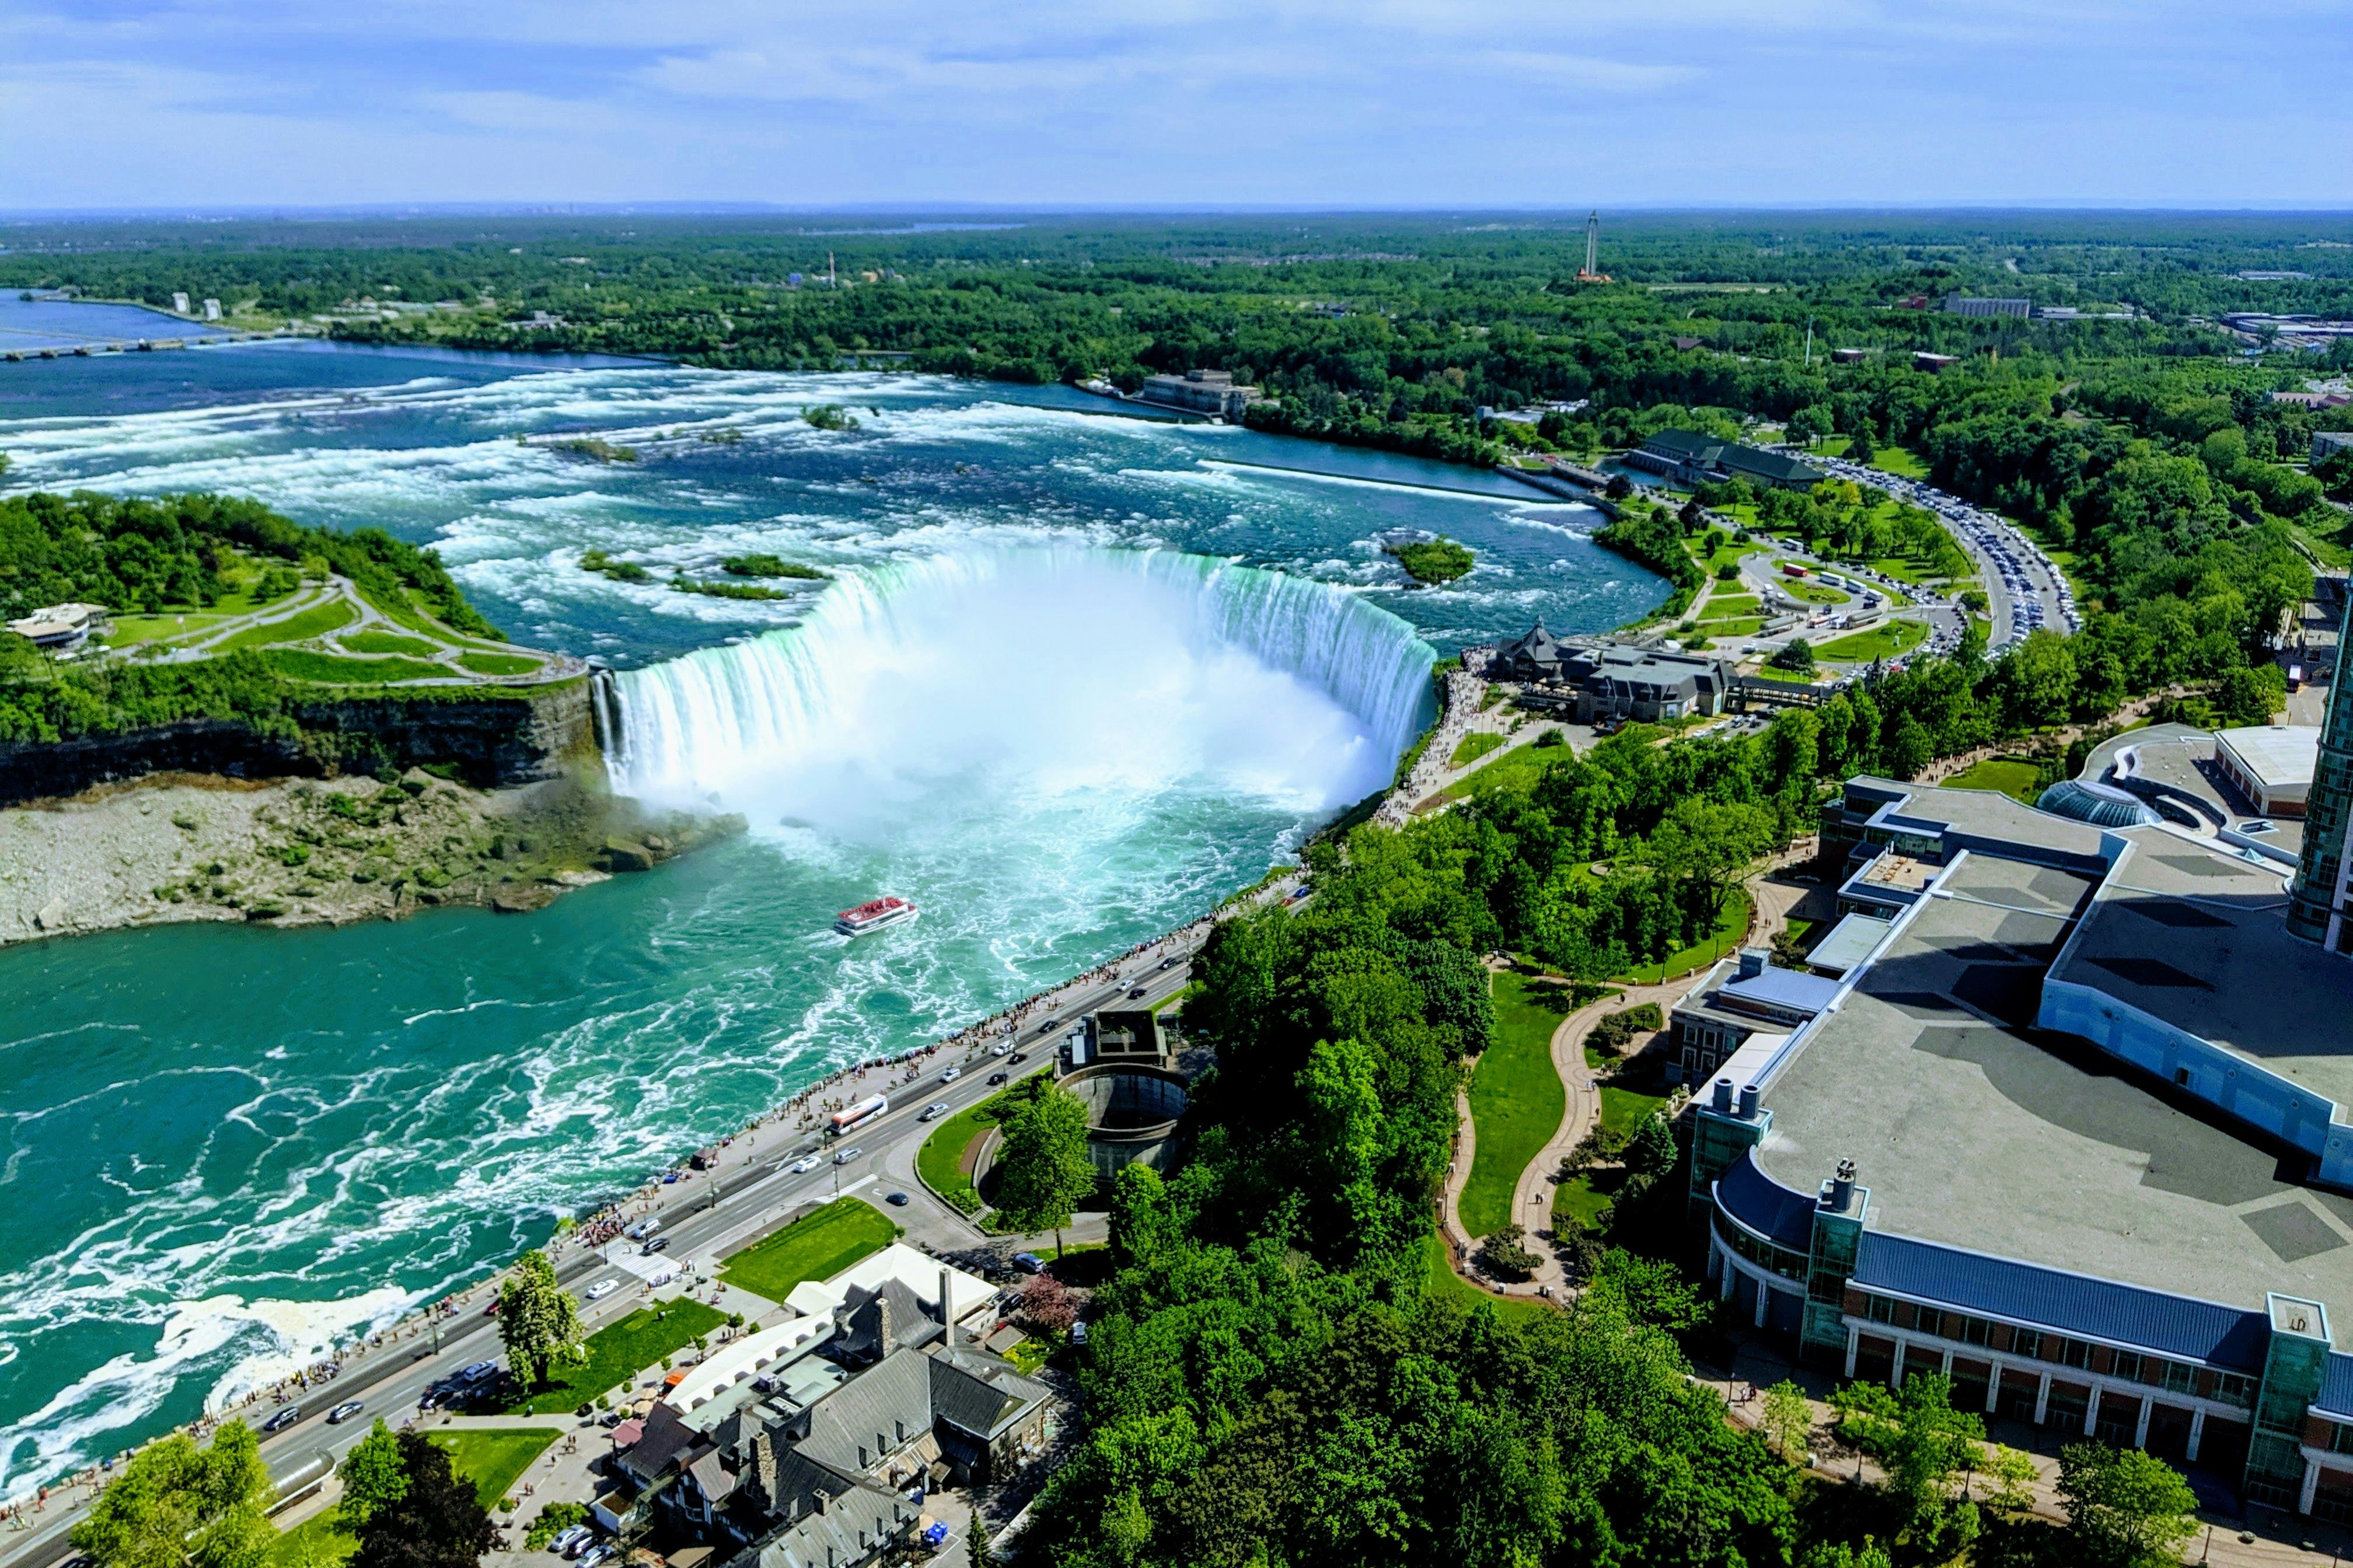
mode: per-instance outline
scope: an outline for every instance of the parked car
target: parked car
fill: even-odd
[[[596,1546],[581,1554],[577,1560],[583,1568],[597,1568],[615,1558],[617,1551],[610,1542]]]
[[[599,1281],[590,1287],[585,1294],[586,1300],[592,1301],[599,1300],[611,1293],[618,1288],[618,1280],[607,1279]]]
[[[945,1101],[929,1103],[919,1114],[919,1121],[927,1122],[947,1113],[950,1108]]]
[[[895,1206],[906,1206],[910,1201],[909,1196],[904,1191],[893,1191],[886,1194],[885,1201]]]
[[[593,1538],[594,1531],[586,1525],[575,1524],[558,1533],[549,1543],[549,1550],[560,1554],[568,1555],[574,1548]]]
[[[645,1244],[641,1250],[641,1256],[651,1256],[666,1250],[670,1244],[670,1238],[666,1237],[657,1237]]]
[[[338,1405],[329,1412],[326,1417],[328,1424],[339,1425],[362,1412],[364,1407],[364,1402],[359,1400],[349,1400]]]
[[[260,1428],[263,1433],[275,1433],[293,1425],[302,1417],[299,1405],[290,1404],[282,1407],[265,1421]]]
[[[1033,1275],[1041,1274],[1046,1267],[1044,1261],[1033,1253],[1023,1252],[1015,1255],[1012,1260],[1015,1268],[1025,1273]]]
[[[838,1166],[845,1165],[862,1155],[862,1148],[854,1146],[839,1152],[833,1156],[833,1163]]]

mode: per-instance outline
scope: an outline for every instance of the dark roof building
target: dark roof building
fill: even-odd
[[[1736,678],[1731,662],[1703,655],[1602,642],[1558,640],[1539,622],[1525,635],[1497,650],[1487,668],[1491,679],[1522,682],[1538,689],[1529,695],[1572,707],[1579,722],[1610,717],[1651,722],[1720,712]]]
[[[1628,465],[1663,475],[1683,485],[1696,485],[1740,478],[1763,487],[1806,489],[1825,478],[1825,472],[1792,457],[1683,429],[1671,428],[1658,432],[1623,458]]]

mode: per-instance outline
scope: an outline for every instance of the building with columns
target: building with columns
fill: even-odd
[[[2163,824],[2101,830],[1990,795],[1859,778],[1823,816],[1826,850],[1852,868],[1896,853],[1924,868],[1920,889],[1812,1018],[1785,1035],[1757,1034],[1722,1063],[1693,1109],[1691,1211],[1713,1280],[1752,1324],[1788,1336],[1811,1363],[1893,1384],[1921,1368],[1945,1373],[1969,1408],[2150,1451],[2221,1476],[2252,1501],[2353,1523],[2353,1357],[2334,1344],[2328,1304],[2353,1312],[2353,966],[2287,933],[2284,866]]]

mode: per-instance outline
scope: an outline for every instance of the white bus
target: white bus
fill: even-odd
[[[889,1108],[888,1097],[878,1093],[857,1104],[833,1113],[830,1117],[830,1135],[839,1137],[867,1124],[886,1112]]]

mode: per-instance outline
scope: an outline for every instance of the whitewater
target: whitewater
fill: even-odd
[[[1656,599],[1657,584],[1587,540],[1593,518],[1485,476],[1223,430],[1103,417],[1082,395],[911,378],[764,375],[278,346],[51,364],[0,384],[9,488],[248,492],[305,521],[376,525],[439,549],[485,612],[521,639],[598,656],[617,671],[603,697],[615,786],[653,800],[740,811],[752,831],[648,876],[615,879],[522,920],[452,911],[391,925],[280,932],[204,926],[135,931],[0,950],[0,1495],[16,1495],[169,1426],[469,1279],[841,1064],[930,1040],[1203,912],[1381,783],[1427,716],[1432,658],[1542,617],[1557,630],[1617,625]],[[829,573],[780,602],[675,595],[663,580],[759,549]],[[1481,568],[1449,591],[1410,590],[1374,539],[1397,525],[1449,532],[1480,551]],[[852,945],[827,930],[831,912],[886,890],[921,901],[923,921]],[[587,464],[518,439],[591,431],[640,451],[636,464]],[[618,584],[577,567],[591,545],[645,562],[657,581]],[[862,428],[822,433],[798,416],[814,401],[849,403]],[[1345,484],[1237,465],[1309,459]]]

